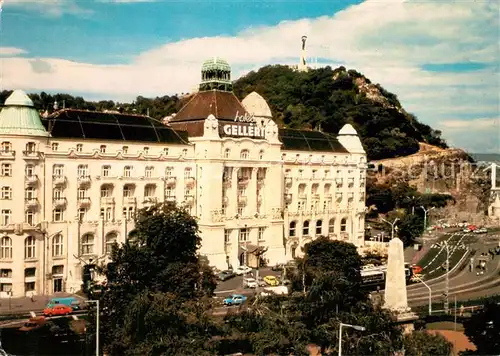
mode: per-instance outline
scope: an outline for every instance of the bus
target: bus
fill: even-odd
[[[366,265],[368,266],[363,266],[360,272],[362,281],[362,286],[370,289],[374,289],[378,287],[384,287],[387,273],[387,265],[373,266],[375,265]],[[405,270],[405,278],[408,284],[411,279],[413,272],[412,265],[405,263],[404,272]]]

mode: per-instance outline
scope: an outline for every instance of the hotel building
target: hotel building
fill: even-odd
[[[289,260],[299,255],[304,244],[321,235],[362,246],[364,239],[365,187],[366,156],[356,132],[351,125],[345,125],[336,137],[317,131],[303,131],[277,128],[267,102],[255,91],[240,102],[232,91],[229,65],[221,59],[212,59],[203,64],[201,85],[182,109],[165,123],[144,116],[106,112],[93,112],[68,108],[57,111],[42,120],[29,97],[18,89],[5,101],[0,117],[0,297],[76,292],[81,286],[83,264],[104,262],[114,241],[124,242],[134,230],[133,216],[137,210],[162,201],[177,202],[197,217],[202,239],[201,254],[207,257],[211,265],[223,269],[243,263],[255,264],[256,254],[271,265]]]

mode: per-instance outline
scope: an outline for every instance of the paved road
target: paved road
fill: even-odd
[[[253,293],[253,290],[243,289],[243,276],[237,276],[229,280],[219,283],[215,291],[216,296],[220,297],[227,296],[234,293],[240,293],[244,294]],[[268,267],[259,269],[259,274],[262,278],[268,275],[273,275],[278,277],[282,275],[280,272],[273,271]],[[249,274],[248,277],[255,277],[255,269],[252,275]]]

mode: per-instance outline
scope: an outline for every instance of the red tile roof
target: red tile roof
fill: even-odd
[[[170,121],[171,123],[183,121],[187,121],[204,120],[211,114],[215,116],[218,120],[234,121],[236,115],[243,115],[247,112],[236,96],[232,92],[228,92],[215,90],[205,91],[196,93],[180,110]]]

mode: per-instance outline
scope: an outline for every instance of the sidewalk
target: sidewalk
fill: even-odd
[[[75,298],[81,299],[81,297],[68,293],[59,293],[56,295],[46,295],[34,296],[33,301],[30,297],[8,298],[0,298],[0,315],[18,314],[27,313],[31,311],[39,311],[45,308],[50,299],[54,298],[58,298],[75,296]]]

